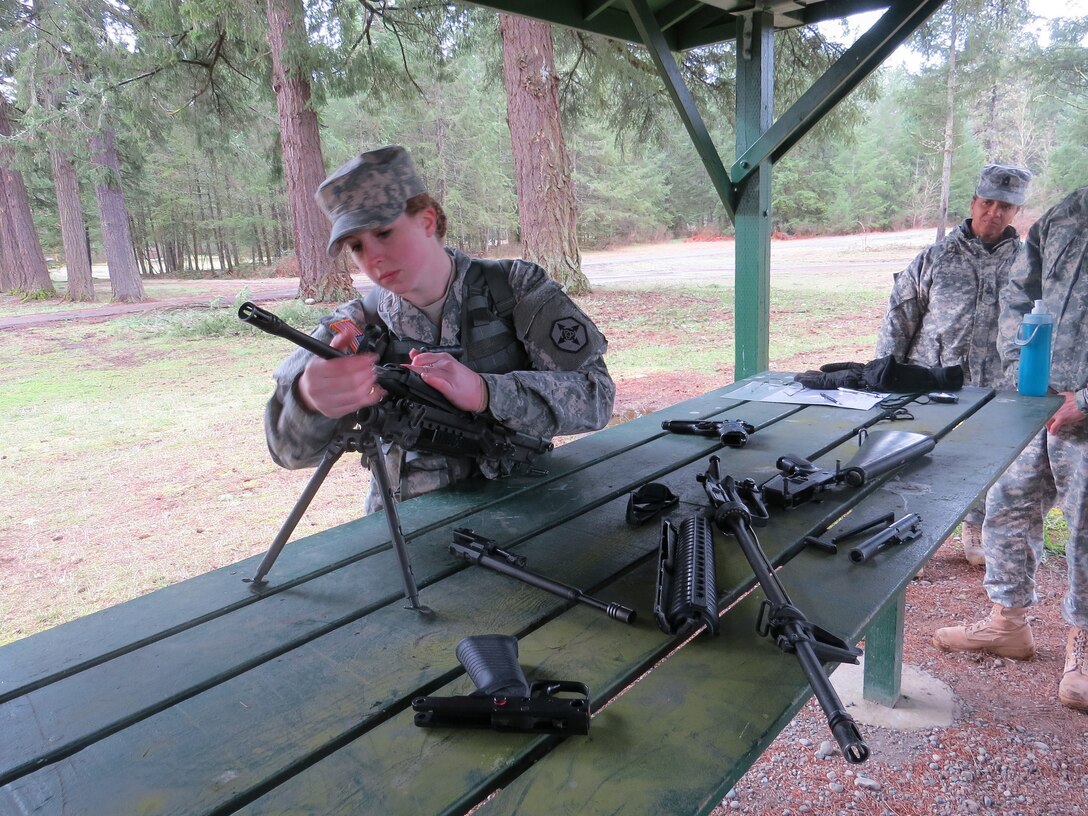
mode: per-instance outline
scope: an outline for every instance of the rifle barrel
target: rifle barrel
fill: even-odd
[[[238,314],[239,319],[265,332],[288,340],[312,353],[325,359],[333,359],[350,355],[297,330],[292,327],[276,315],[255,305],[251,302],[245,302],[239,307]]]
[[[580,603],[603,612],[614,620],[629,624],[633,623],[636,617],[635,610],[614,602],[606,602],[588,595],[578,589],[516,565],[506,559],[489,554],[484,546],[464,542],[469,536],[456,530],[454,534],[463,540],[454,540],[450,547],[450,552],[471,562],[508,576],[563,598]]]

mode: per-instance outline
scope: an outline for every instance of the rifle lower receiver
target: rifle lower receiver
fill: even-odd
[[[457,646],[456,655],[477,687],[477,691],[465,696],[441,697],[419,697],[412,701],[415,725],[427,728],[451,727],[492,729],[502,731],[578,735],[588,735],[591,711],[588,686],[578,682],[543,680],[529,684],[519,664],[517,638],[505,635],[481,635],[464,638]]]

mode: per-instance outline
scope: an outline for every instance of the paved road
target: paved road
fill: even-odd
[[[734,245],[730,240],[704,242],[671,242],[583,253],[583,269],[593,286],[653,282],[664,283],[731,283],[735,272]],[[933,239],[933,231],[928,229],[866,235],[834,236],[772,242],[772,276],[829,275],[846,280],[854,273],[886,275],[890,287],[890,274],[903,268],[906,260]],[[136,303],[106,303],[91,307],[0,317],[0,330],[25,328],[70,320],[101,320],[128,314],[177,308],[206,306],[214,300],[226,307],[232,306],[240,292],[248,290],[250,299],[261,302],[291,299],[297,295],[297,277],[271,280],[230,280],[200,281],[202,294],[183,298],[167,297]],[[370,285],[365,276],[357,275],[353,277],[359,291],[366,291]],[[148,282],[149,296],[155,298],[155,284]],[[176,287],[176,281],[163,284]]]

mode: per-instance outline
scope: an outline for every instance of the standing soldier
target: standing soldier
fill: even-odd
[[[929,367],[961,365],[965,384],[996,389],[1005,385],[997,344],[999,294],[1022,245],[1018,233],[1010,224],[1025,200],[1031,173],[1024,168],[992,164],[984,166],[970,206],[971,216],[940,241],[920,253],[907,269],[897,274],[875,352],[877,358],[892,354],[897,361]],[[966,559],[977,566],[984,563],[979,533],[984,519],[984,501],[980,501],[968,511],[960,531]]]
[[[1014,342],[1022,318],[1040,298],[1055,318],[1050,386],[1065,402],[988,493],[983,539],[986,567],[984,586],[993,605],[990,616],[972,625],[941,628],[934,635],[934,644],[947,651],[981,651],[1024,660],[1034,656],[1034,640],[1026,616],[1026,608],[1037,601],[1034,579],[1044,546],[1044,516],[1053,506],[1060,506],[1070,531],[1066,549],[1069,584],[1061,615],[1074,628],[1068,633],[1065,669],[1057,691],[1061,704],[1088,712],[1088,519],[1084,518],[1088,495],[1088,185],[1076,191],[1045,213],[1029,232],[1025,250],[1016,263],[1001,297],[1000,342],[1007,372],[1018,362],[1019,348]]]

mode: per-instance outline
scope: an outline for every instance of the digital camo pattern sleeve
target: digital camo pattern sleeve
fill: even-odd
[[[1013,265],[1009,280],[1001,293],[1000,350],[1007,372],[1013,372],[1019,360],[1019,348],[1015,342],[1022,316],[1032,309],[1034,300],[1043,299],[1047,309],[1054,317],[1051,374],[1051,385],[1059,391],[1075,391],[1088,385],[1088,187],[1081,187],[1049,210],[1030,228],[1024,250]]]
[[[891,353],[901,362],[930,367],[961,365],[966,384],[985,387],[1001,387],[1005,383],[997,348],[998,293],[1007,280],[1011,264],[1020,251],[1021,241],[1012,229],[993,247],[982,244],[965,222],[955,228],[942,240],[919,255],[907,270],[897,276],[877,347],[878,358]]]
[[[891,355],[901,362],[906,361],[915,337],[928,309],[928,286],[931,257],[934,248],[930,247],[919,254],[906,269],[894,276],[893,288],[879,334],[874,358]]]
[[[271,457],[279,466],[294,469],[316,466],[320,461],[323,453],[334,435],[339,421],[311,411],[303,405],[297,394],[297,381],[313,355],[304,349],[297,349],[283,361],[274,373],[275,389],[265,408],[264,419],[266,440]],[[331,342],[334,333],[327,327],[330,322],[346,317],[353,319],[362,328],[366,323],[361,299],[339,306],[331,315],[324,318],[311,335],[327,344]]]
[[[607,346],[605,338],[590,319],[539,265],[520,260],[514,262],[508,278],[518,303],[513,312],[515,329],[529,356],[533,369],[502,374],[482,374],[489,391],[488,411],[497,419],[513,429],[546,437],[590,431],[604,427],[610,419],[615,396],[615,387],[603,359]]]

